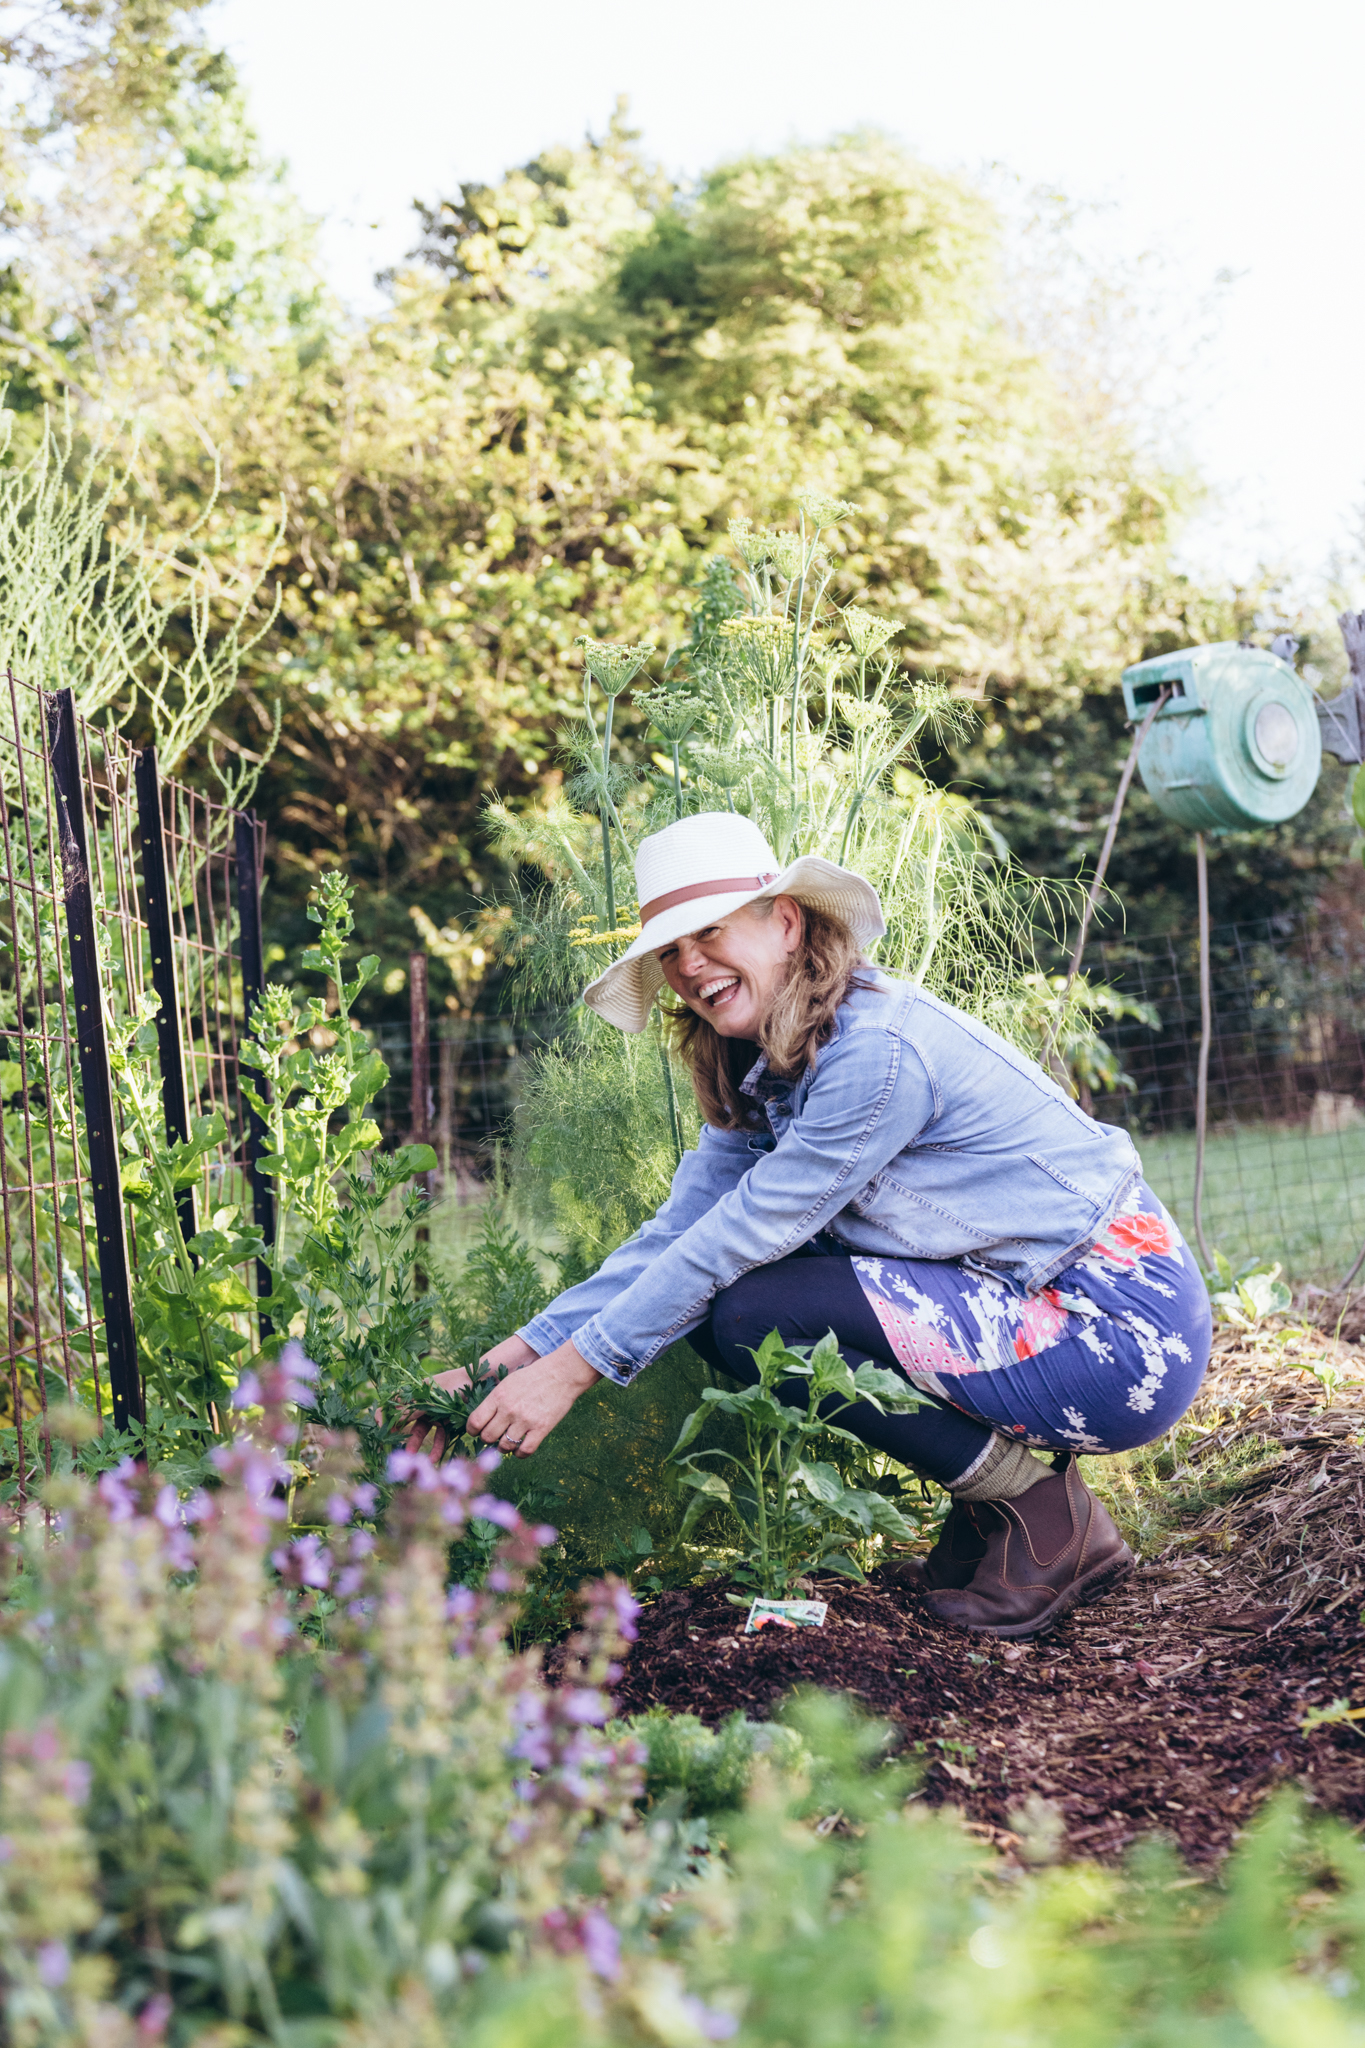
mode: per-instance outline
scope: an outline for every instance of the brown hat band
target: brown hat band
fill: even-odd
[[[642,927],[656,916],[683,903],[709,896],[760,890],[777,878],[776,871],[755,876],[724,878],[689,885],[666,893],[641,906],[640,917]]]

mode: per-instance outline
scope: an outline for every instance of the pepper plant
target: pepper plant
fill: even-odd
[[[687,1417],[671,1458],[681,1484],[694,1492],[677,1539],[683,1544],[709,1508],[730,1507],[742,1527],[747,1547],[731,1575],[752,1593],[779,1598],[811,1570],[835,1571],[860,1581],[865,1575],[854,1551],[875,1537],[912,1541],[919,1533],[882,1493],[849,1486],[835,1464],[817,1454],[830,1437],[865,1448],[838,1424],[838,1416],[860,1401],[881,1412],[912,1410],[924,1399],[895,1372],[866,1362],[850,1370],[832,1332],[814,1346],[790,1347],[773,1330],[753,1354],[759,1375],[757,1384],[735,1391],[709,1386],[702,1390],[702,1404]],[[734,1417],[742,1426],[745,1449],[688,1451],[712,1413]],[[804,1388],[805,1407],[794,1406],[788,1397],[795,1386]],[[723,1472],[702,1462],[710,1459],[729,1469]]]

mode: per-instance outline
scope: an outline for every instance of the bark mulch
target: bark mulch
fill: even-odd
[[[971,1829],[1007,1850],[1114,1859],[1141,1835],[1167,1834],[1196,1865],[1220,1857],[1268,1793],[1296,1781],[1315,1803],[1365,1825],[1365,1723],[1336,1724],[1302,1734],[1305,1712],[1341,1699],[1365,1705],[1365,1357],[1351,1344],[1281,1338],[1272,1347],[1225,1333],[1197,1413],[1203,1434],[1185,1446],[1172,1489],[1194,1505],[1175,1525],[1159,1524],[1133,1578],[1119,1592],[1031,1643],[1006,1645],[933,1626],[910,1590],[827,1578],[814,1589],[831,1603],[825,1629],[742,1635],[743,1617],[719,1582],[663,1593],[645,1609],[617,1696],[622,1714],[657,1704],[716,1723],[736,1710],[763,1719],[798,1685],[845,1690],[892,1724],[903,1744],[925,1761],[920,1798],[959,1808]],[[1329,1405],[1303,1363],[1325,1360],[1339,1379]],[[1211,1501],[1198,1493],[1201,1468],[1224,1474]]]

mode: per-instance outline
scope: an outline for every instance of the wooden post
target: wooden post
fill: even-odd
[[[58,809],[57,818],[74,1009],[114,1424],[120,1431],[145,1415],[137,1356],[118,1142],[99,967],[98,947],[74,694],[69,686],[46,697],[49,751]]]
[[[424,951],[413,951],[409,957],[409,977],[411,1052],[411,1092],[410,1103],[411,1143],[429,1145],[431,1113],[428,989],[428,960]],[[431,1200],[432,1178],[429,1172],[417,1176],[417,1183],[426,1199]],[[428,1286],[428,1276],[420,1263],[415,1269],[415,1285],[423,1292]],[[416,1237],[419,1245],[429,1244],[430,1229],[424,1224],[418,1227]]]
[[[428,961],[424,951],[410,953],[409,974],[411,1036],[411,1142],[426,1144],[430,1142],[431,1098],[430,1077],[428,990]],[[428,1188],[429,1176],[422,1176],[422,1186]]]
[[[457,1046],[449,1034],[450,1024],[448,1019],[445,1031],[438,1041],[438,1093],[437,1148],[440,1165],[439,1191],[448,1198],[451,1181]]]

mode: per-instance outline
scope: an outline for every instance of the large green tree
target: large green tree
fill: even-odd
[[[981,800],[1029,866],[1069,874],[1094,853],[1123,746],[1117,672],[1152,649],[1239,630],[1252,607],[1192,589],[1170,565],[1190,489],[1135,432],[1129,411],[1100,378],[1082,390],[1019,316],[1020,274],[1003,268],[1004,229],[984,195],[871,133],[724,165],[684,190],[652,168],[621,116],[598,142],[546,152],[493,187],[467,187],[422,209],[413,261],[391,278],[389,310],[360,328],[330,307],[313,271],[307,231],[255,144],[232,68],[204,37],[200,7],[161,0],[58,0],[10,51],[33,86],[7,137],[3,190],[18,253],[5,300],[12,390],[21,405],[69,391],[145,418],[144,499],[169,533],[195,520],[226,571],[266,567],[282,587],[282,614],[219,733],[246,752],[262,749],[279,701],[284,739],[260,789],[271,826],[281,933],[320,863],[341,860],[362,880],[370,932],[395,962],[407,948],[414,905],[445,924],[497,881],[478,819],[491,790],[521,800],[554,778],[557,736],[578,699],[578,633],[668,644],[680,633],[687,589],[730,517],[784,518],[799,484],[821,484],[861,507],[839,564],[838,594],[869,591],[904,625],[898,644],[913,674],[942,676],[980,709],[975,736],[933,771]],[[1267,864],[1230,847],[1215,885],[1236,909],[1267,884],[1280,903],[1312,890],[1345,836],[1326,809],[1309,829],[1282,834]],[[1157,923],[1186,914],[1184,848],[1137,796],[1115,874],[1138,916]],[[44,199],[40,163],[61,163],[70,209]],[[222,490],[209,510],[215,468],[204,443],[221,451]],[[623,704],[627,750],[648,754]]]

